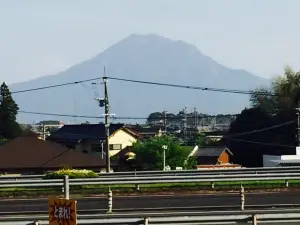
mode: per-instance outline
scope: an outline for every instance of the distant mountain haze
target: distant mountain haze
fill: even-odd
[[[194,46],[181,41],[175,41],[156,35],[138,35],[134,34],[122,40],[91,59],[83,62],[55,75],[49,75],[25,82],[13,84],[10,88],[14,91],[52,85],[99,77],[103,77],[103,67],[106,66],[106,76],[156,82],[229,89],[250,90],[269,84],[269,80],[252,74],[243,70],[234,70],[219,64],[209,57],[204,55]],[[117,116],[147,117],[152,112],[166,110],[170,112],[177,112],[187,106],[191,111],[195,106],[200,113],[215,114],[238,113],[249,104],[249,95],[214,92],[131,83],[109,80],[108,85],[109,98],[112,112]],[[91,82],[37,91],[15,94],[13,96],[19,106],[20,110],[26,111],[99,116],[104,113],[104,109],[99,107],[94,99],[99,93],[99,97],[103,97],[104,92],[102,80],[98,80],[96,85]],[[33,115],[20,113],[17,119],[21,122],[33,123],[42,120],[51,120],[55,119],[74,122],[73,118]],[[77,118],[76,122],[85,121],[98,122],[99,120]],[[227,53],[234,54],[234,52]]]

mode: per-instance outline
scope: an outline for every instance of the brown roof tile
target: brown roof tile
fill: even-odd
[[[68,149],[61,145],[54,143],[42,140],[32,137],[19,137],[1,146],[0,147],[0,169],[4,169],[37,168],[60,168],[64,166],[69,166],[73,168],[97,168],[105,166],[105,160],[98,156],[94,156],[79,152],[72,149]]]

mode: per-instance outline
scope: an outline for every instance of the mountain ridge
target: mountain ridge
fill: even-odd
[[[248,90],[269,84],[268,80],[241,69],[231,69],[216,62],[210,57],[205,55],[193,45],[180,41],[174,41],[170,39],[152,34],[148,35],[133,34],[112,45],[99,54],[56,74],[41,77],[24,82],[11,84],[11,90],[15,91],[76,81],[99,77],[103,77],[103,67],[106,66],[107,76],[156,82],[219,88]],[[116,111],[117,116],[148,116],[151,112],[167,110],[176,111],[186,106],[199,108],[199,112],[214,114],[232,112],[236,113],[245,107],[249,101],[249,97],[226,94],[203,92],[195,95],[188,91],[171,88],[167,91],[157,87],[109,81],[109,92],[112,104],[112,110]],[[90,84],[82,84],[34,92],[29,92],[14,95],[15,100],[23,111],[29,111],[72,114],[100,114],[104,110],[99,108],[94,100],[97,91],[101,97],[103,88],[98,85],[97,90]],[[27,121],[47,119],[54,119],[54,117],[31,116],[20,114],[18,118],[23,121]],[[144,105],[138,108],[137,105]],[[227,101],[228,105],[223,103]],[[229,111],[226,106],[230,107]]]

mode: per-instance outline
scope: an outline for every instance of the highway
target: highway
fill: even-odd
[[[216,194],[183,195],[163,196],[150,196],[152,195],[144,196],[135,196],[113,197],[113,209],[118,210],[138,210],[145,209],[145,211],[156,208],[194,207],[205,207],[222,206],[234,206],[238,207],[240,204],[240,197],[238,193],[234,193],[230,194],[226,193],[223,194],[220,193]],[[284,191],[286,192],[264,193],[245,193],[245,209],[251,205],[257,205],[300,204],[300,191]],[[12,199],[10,200],[0,200],[0,212],[10,212],[39,211],[48,212],[48,204],[47,199],[34,199],[22,200]],[[107,198],[101,197],[91,197],[89,198],[85,198],[75,199],[78,201],[77,206],[77,210],[96,210],[103,211],[107,209]]]

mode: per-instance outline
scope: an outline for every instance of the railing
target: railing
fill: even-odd
[[[203,182],[207,183],[222,182],[238,182],[242,183],[248,181],[286,181],[287,185],[289,180],[300,180],[300,173],[284,173],[280,174],[247,174],[237,175],[233,174],[223,175],[206,175],[184,176],[175,176],[140,177],[110,177],[92,178],[68,179],[69,184],[70,186],[87,185],[110,185],[131,184],[133,185],[144,184],[175,183],[194,183]],[[28,187],[52,187],[59,186],[63,187],[63,179],[57,179],[29,180],[24,179],[20,180],[0,180],[0,188]]]
[[[115,218],[108,216],[105,218],[97,219],[93,218],[85,219],[78,219],[77,224],[86,224],[94,225],[108,224],[121,225],[119,224],[135,225],[174,224],[178,225],[199,224],[197,225],[206,224],[214,224],[237,223],[252,223],[253,225],[257,225],[266,223],[270,224],[271,223],[283,224],[284,223],[300,223],[300,213],[280,213],[278,214],[252,214],[230,215],[221,215],[199,216],[178,216],[144,217],[135,216],[129,217],[119,218]],[[17,225],[33,224],[31,221],[16,218],[4,221],[0,219],[0,225],[12,224]],[[43,225],[49,224],[49,221],[45,220],[36,221],[36,224]]]
[[[277,174],[290,172],[288,173],[300,173],[300,169],[299,165],[294,167],[267,167],[249,168],[227,169],[222,169],[214,170],[216,169],[194,170],[188,170],[156,171],[135,171],[125,172],[103,173],[98,173],[102,177],[125,177],[154,176],[177,176],[182,175],[186,176],[203,175],[207,175],[230,174],[267,174],[272,173]],[[42,179],[45,175],[23,175],[19,176],[1,175],[0,180],[5,179]]]

